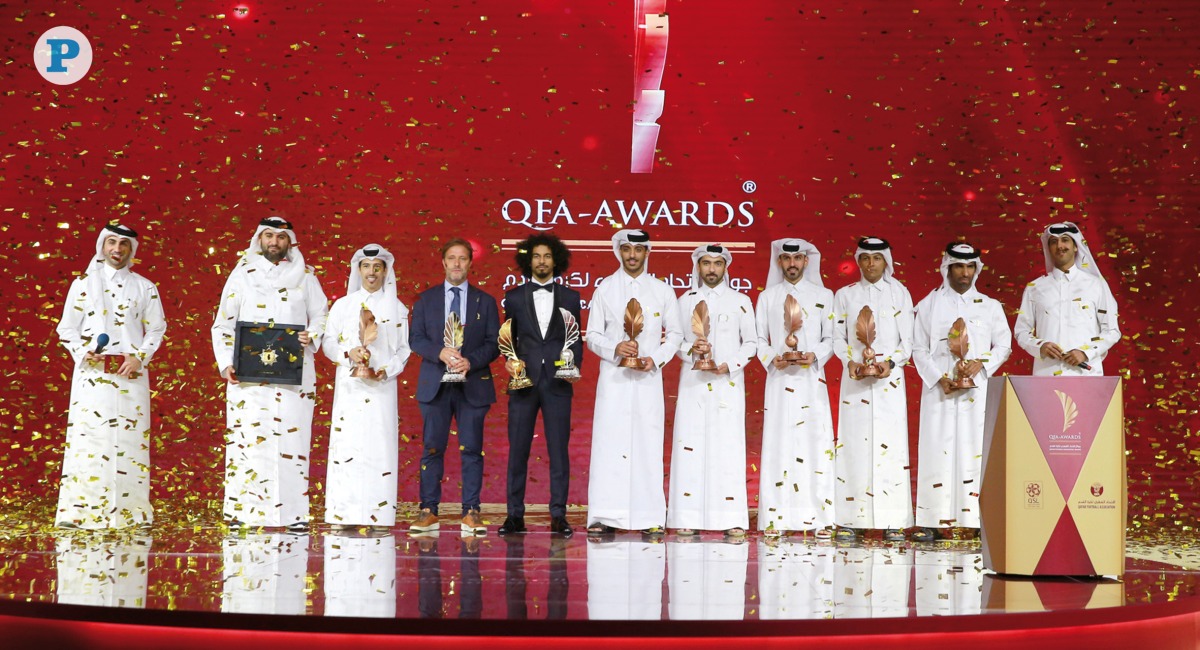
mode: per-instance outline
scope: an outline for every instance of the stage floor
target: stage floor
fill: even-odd
[[[578,532],[569,540],[548,534],[546,516],[529,516],[530,534],[501,537],[494,532],[503,515],[487,516],[492,526],[485,537],[462,537],[456,519],[444,520],[444,530],[421,538],[407,534],[403,523],[388,534],[340,533],[319,525],[307,534],[160,525],[138,533],[34,530],[0,537],[0,613],[54,617],[54,604],[105,608],[85,617],[105,621],[99,612],[126,609],[144,612],[281,615],[278,629],[288,629],[295,617],[371,619],[398,623],[372,629],[404,632],[403,621],[480,619],[486,621],[823,621],[843,619],[912,619],[1130,608],[1200,599],[1200,552],[1187,540],[1129,541],[1124,579],[1027,579],[999,577],[983,570],[980,543],[964,541],[884,544],[876,539],[848,544],[797,537],[770,541],[756,534],[737,544],[715,534],[650,538],[632,532],[590,540],[583,530],[582,513],[570,516]],[[359,623],[329,621],[332,630],[353,631]],[[70,618],[90,611],[71,606]]]

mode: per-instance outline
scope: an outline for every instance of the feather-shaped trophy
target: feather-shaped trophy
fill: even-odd
[[[806,353],[798,350],[799,339],[796,334],[803,325],[803,310],[794,296],[790,294],[784,300],[784,325],[787,336],[784,342],[790,349],[781,355],[783,360],[792,365],[801,365]]]
[[[524,362],[518,357],[513,343],[512,328],[512,319],[508,319],[500,327],[497,340],[499,350],[507,359],[505,366],[510,374],[508,385],[508,392],[532,387],[533,383],[526,374]]]
[[[365,349],[378,338],[378,325],[372,311],[363,306],[360,312],[359,340],[361,346]],[[355,366],[351,372],[351,376],[356,378],[377,379],[379,373],[369,367],[371,354],[368,349],[359,362]]]
[[[580,372],[573,362],[574,354],[571,348],[580,338],[580,330],[578,322],[569,310],[560,307],[559,310],[562,317],[565,329],[564,343],[560,357],[554,364],[559,367],[555,374],[556,378],[571,380],[580,378]]]
[[[644,325],[644,316],[642,308],[637,298],[632,298],[628,301],[624,316],[624,331],[629,340],[635,347],[634,355],[625,357],[620,361],[619,366],[625,368],[640,369],[642,366],[636,352],[637,344],[637,338],[642,332]]]
[[[691,323],[691,328],[697,342],[703,341],[707,344],[711,331],[709,311],[706,301],[701,300],[696,305],[693,311]],[[697,354],[692,370],[714,371],[718,368],[710,352]]]
[[[964,389],[976,388],[976,384],[970,376],[965,376],[963,373],[967,364],[967,356],[969,348],[969,340],[966,322],[960,317],[953,323],[948,334],[948,346],[953,357],[957,359],[955,366],[955,377],[952,382],[953,388]]]
[[[877,377],[883,375],[883,369],[876,360],[876,353],[872,347],[876,337],[876,326],[873,312],[868,305],[864,305],[860,311],[856,323],[856,337],[864,346],[862,354],[862,366],[858,371],[856,378]]]
[[[464,326],[461,322],[457,312],[452,311],[446,321],[443,336],[443,340],[444,346],[453,349],[457,351],[461,349],[464,339]],[[466,377],[465,373],[451,371],[448,368],[441,380],[444,383],[461,383],[466,381]]]

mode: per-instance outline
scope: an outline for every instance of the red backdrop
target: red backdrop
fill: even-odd
[[[303,250],[332,299],[343,294],[352,250],[373,240],[398,253],[403,301],[441,279],[437,248],[448,237],[464,235],[481,245],[473,279],[499,298],[515,273],[510,242],[528,235],[541,205],[543,225],[579,244],[572,270],[591,283],[617,268],[604,243],[634,204],[650,210],[644,224],[659,242],[747,243],[730,268],[755,298],[767,273],[769,240],[802,236],[822,249],[826,284],[834,290],[858,277],[850,258],[857,236],[876,233],[893,241],[898,276],[918,299],[941,282],[935,272],[945,242],[964,237],[986,251],[981,288],[1015,311],[1024,284],[1044,270],[1036,236],[1047,222],[1069,219],[1081,223],[1120,304],[1124,337],[1105,367],[1125,377],[1133,526],[1194,525],[1198,515],[1195,371],[1190,349],[1199,308],[1188,296],[1197,275],[1194,214],[1200,205],[1196,170],[1200,7],[1182,0],[1123,3],[1010,1],[900,3],[668,1],[669,32],[662,86],[665,99],[653,173],[630,174],[636,3],[492,2],[106,4],[29,1],[0,5],[1,80],[0,271],[7,280],[0,366],[8,380],[0,389],[0,500],[42,522],[58,485],[70,366],[53,333],[69,281],[82,270],[100,224],[117,218],[144,233],[137,269],[161,287],[170,323],[166,343],[154,363],[154,491],[161,517],[217,518],[222,462],[223,390],[211,357],[208,331],[223,280],[261,217],[279,213],[296,221]],[[33,68],[33,43],[55,24],[76,27],[89,38],[96,59],[87,78],[71,86],[51,86]],[[595,365],[589,358],[575,405],[571,503],[585,502]],[[401,499],[416,501],[420,431],[411,366],[401,388]],[[503,397],[488,417],[484,501],[503,503],[506,411]],[[333,369],[322,362],[314,456],[314,488],[323,480]],[[755,489],[763,372],[748,373],[751,497]],[[683,243],[655,251],[650,270],[682,277],[690,265]],[[1004,371],[1027,374],[1030,359],[1018,349]],[[530,498],[544,501],[546,470],[540,462]],[[917,381],[909,371],[915,460]],[[458,496],[456,459],[444,501]],[[829,366],[830,388],[837,395],[837,362]]]

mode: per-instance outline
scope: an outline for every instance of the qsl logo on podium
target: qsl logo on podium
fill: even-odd
[[[76,29],[66,26],[56,26],[43,33],[38,39],[34,47],[34,63],[39,74],[48,81],[57,85],[70,85],[82,79],[90,69],[93,59],[92,48],[86,36]]]
[[[1041,509],[1043,505],[1041,497],[1042,491],[1041,483],[1037,481],[1027,481],[1025,488],[1025,509]]]

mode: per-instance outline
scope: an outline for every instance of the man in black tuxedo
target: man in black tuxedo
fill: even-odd
[[[427,290],[419,296],[412,312],[409,347],[422,357],[416,395],[424,421],[420,481],[421,512],[409,530],[415,533],[439,530],[438,514],[444,458],[452,418],[457,421],[462,463],[462,532],[474,534],[487,534],[479,512],[483,470],[483,423],[490,406],[497,399],[489,364],[499,355],[497,337],[499,326],[497,305],[493,297],[466,281],[474,252],[466,240],[456,238],[449,241],[441,248],[446,281]],[[462,348],[457,350],[445,345],[443,334],[451,311],[457,312],[464,326]],[[466,374],[466,381],[443,383],[442,379],[447,370]]]
[[[572,384],[577,378],[555,378],[567,334],[565,319],[560,309],[565,309],[574,318],[576,339],[570,347],[576,366],[582,361],[582,340],[578,337],[580,318],[580,293],[553,280],[564,273],[569,265],[570,251],[555,235],[538,233],[517,244],[516,262],[529,281],[507,292],[505,298],[506,317],[512,320],[514,347],[533,386],[510,392],[508,415],[509,451],[507,485],[507,518],[498,531],[502,535],[527,532],[524,521],[526,483],[529,459],[537,414],[541,409],[550,465],[550,498],[551,532],[568,537],[574,533],[566,520],[566,506],[569,484],[569,443],[571,420]]]

